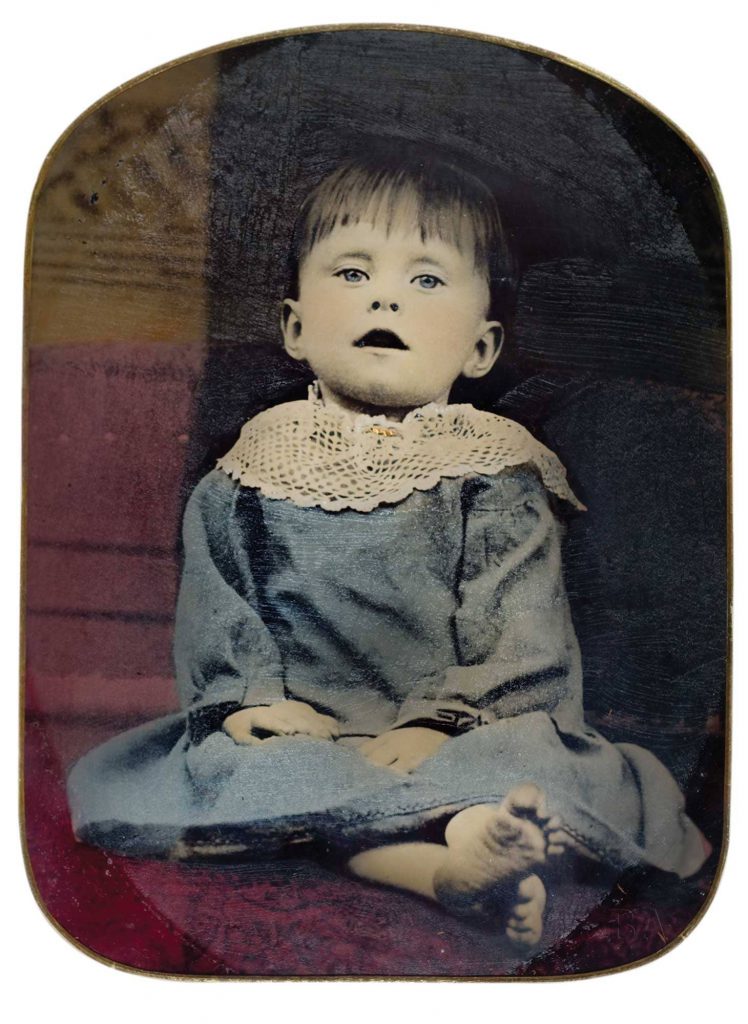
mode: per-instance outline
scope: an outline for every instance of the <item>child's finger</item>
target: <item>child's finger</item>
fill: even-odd
[[[381,735],[367,740],[359,747],[359,750],[363,755],[368,757],[371,753],[375,752],[383,745],[382,741],[383,739]]]
[[[301,703],[298,706],[299,715],[308,723],[314,723],[317,727],[321,724],[335,735],[339,735],[339,724],[333,716],[328,715],[318,712],[309,705]]]
[[[260,744],[264,741],[248,732],[245,734],[232,735],[231,737],[237,744],[244,745],[256,745]]]
[[[414,768],[418,766],[423,758],[415,752],[409,752],[395,756],[389,767],[404,774],[411,772]]]
[[[333,740],[333,735],[331,730],[328,726],[312,723],[314,724],[306,724],[305,726],[298,729],[298,733],[325,740]]]
[[[315,714],[314,717],[303,720],[303,728],[316,734],[321,733],[327,736],[339,735],[339,726],[335,719],[328,716],[324,716]]]
[[[309,735],[324,739],[331,739],[331,726],[325,717],[318,715],[310,709],[310,715],[303,712],[304,705],[275,706],[267,709],[258,709],[258,713],[252,717],[252,729],[280,736]]]
[[[259,709],[252,722],[254,728],[280,735],[292,734],[305,726],[305,720],[290,709],[279,706],[266,709]]]
[[[333,732],[333,726],[335,726],[335,734],[337,734],[337,722],[328,716],[323,716],[312,711],[310,715],[304,714],[289,713],[283,720],[287,730],[326,739],[332,738]]]
[[[430,754],[427,752],[422,752],[414,751],[412,753],[397,759],[397,766],[406,773],[410,773],[420,766]]]
[[[361,750],[364,756],[369,762],[378,766],[387,767],[397,760],[397,754],[389,748],[387,744],[382,743],[377,746],[370,747],[368,751],[363,751],[363,746]]]
[[[261,738],[256,736],[256,732],[268,734],[271,736],[287,736],[306,731],[303,726],[299,727],[299,723],[295,723],[290,720],[274,717],[270,718],[263,718],[253,721],[252,726],[254,738]]]
[[[266,731],[273,731],[277,723],[281,721],[281,717],[275,708],[256,707],[252,709],[250,723],[251,729],[258,729]]]
[[[374,748],[364,753],[364,756],[370,763],[381,766],[385,766],[392,760],[391,756],[380,748]]]
[[[323,722],[325,726],[333,737],[338,737],[340,734],[340,727],[338,721],[333,716],[323,715],[317,715]]]

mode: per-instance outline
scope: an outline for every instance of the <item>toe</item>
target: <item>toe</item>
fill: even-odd
[[[534,901],[532,897],[523,895],[518,892],[513,896],[510,914],[514,916],[525,913],[525,907],[529,904],[531,905]]]
[[[502,804],[512,815],[523,817],[530,817],[540,821],[547,820],[548,814],[544,792],[535,783],[523,783],[509,792]]]
[[[511,908],[507,919],[506,936],[517,946],[528,949],[537,944],[542,936],[543,918],[546,901],[546,891],[542,881],[537,875],[529,875],[518,884],[514,904]]]
[[[545,904],[546,893],[544,884],[538,875],[527,875],[518,885],[517,890],[518,896],[528,899],[535,899]]]
[[[516,946],[523,949],[530,949],[539,942],[541,935],[540,931],[535,929],[519,928],[515,928],[507,927],[506,934],[510,941]]]
[[[551,857],[563,854],[569,849],[570,844],[568,834],[562,830],[554,830],[556,831],[546,832],[546,854]]]

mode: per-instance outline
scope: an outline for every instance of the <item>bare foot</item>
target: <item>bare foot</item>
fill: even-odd
[[[482,804],[465,809],[451,818],[445,833],[448,856],[435,873],[433,883],[437,899],[447,908],[457,913],[484,917],[500,914],[506,922],[506,936],[524,947],[532,946],[540,939],[546,898],[545,889],[535,870],[550,856],[560,855],[565,849],[560,822],[548,814],[543,793],[536,785],[527,783],[513,789],[500,805]]]

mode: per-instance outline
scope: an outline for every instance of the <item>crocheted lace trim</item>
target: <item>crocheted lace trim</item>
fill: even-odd
[[[399,502],[416,490],[430,490],[443,478],[475,474],[494,475],[505,469],[530,464],[538,470],[547,489],[579,509],[584,509],[569,487],[564,468],[555,454],[532,437],[524,427],[506,418],[477,410],[468,404],[444,405],[430,404],[409,412],[400,423],[381,416],[360,415],[352,419],[342,410],[325,406],[313,384],[307,401],[289,402],[262,412],[244,425],[238,441],[216,465],[244,486],[256,488],[269,498],[289,500],[301,507],[317,506],[329,511],[352,510],[367,512],[382,504]]]

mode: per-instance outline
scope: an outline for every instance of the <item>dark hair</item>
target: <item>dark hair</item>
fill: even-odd
[[[302,203],[295,225],[289,257],[289,297],[298,298],[299,269],[312,248],[339,226],[357,222],[368,212],[375,221],[385,217],[388,231],[405,197],[414,203],[414,219],[423,239],[436,236],[464,251],[466,246],[472,246],[476,266],[485,271],[490,291],[490,315],[499,318],[506,314],[506,305],[513,278],[510,256],[497,203],[492,193],[482,180],[447,160],[428,154],[402,154],[395,147],[344,162],[319,182]]]

